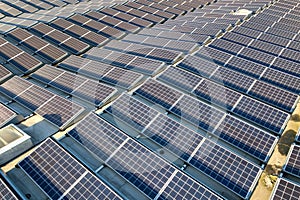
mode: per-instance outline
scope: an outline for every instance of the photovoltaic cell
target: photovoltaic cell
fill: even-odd
[[[8,184],[5,184],[0,178],[0,197],[1,199],[10,200],[16,200],[18,199],[7,185]]]
[[[244,48],[239,54],[238,56],[258,63],[267,66],[269,66],[276,57],[276,56],[260,51],[254,49],[248,48]]]
[[[292,145],[289,151],[287,158],[287,160],[284,166],[284,171],[297,177],[300,177],[300,146],[295,144],[293,145]]]
[[[195,55],[199,57],[203,58],[221,65],[224,65],[232,56],[231,54],[215,49],[211,47],[201,47],[196,53]]]
[[[227,150],[213,142],[206,139],[198,151],[191,160],[190,164],[194,166],[205,174],[214,179],[221,184],[237,194],[243,198],[247,198],[252,190],[253,186],[256,184],[255,181],[260,174],[260,168],[257,166],[245,160],[233,153]]]
[[[166,109],[170,109],[175,102],[183,95],[179,92],[152,79],[150,79],[135,91],[135,93],[154,103],[158,104]]]
[[[75,128],[67,133],[83,146],[96,155],[103,161],[109,158],[112,154],[128,137],[123,133],[96,115],[91,113],[78,123]]]
[[[300,185],[292,182],[290,180],[279,178],[277,181],[276,185],[274,188],[272,195],[270,199],[273,200],[291,199],[295,200],[299,198],[300,192]]]
[[[118,118],[124,121],[136,129],[140,131],[142,131],[151,121],[158,113],[158,112],[152,109],[141,102],[127,95],[123,95],[120,97],[108,108],[105,110],[113,116]],[[138,118],[136,114],[137,113],[139,114]]]
[[[224,115],[224,113],[206,104],[201,102],[198,100],[188,96],[184,95],[171,109],[170,111],[175,114],[179,117],[191,123],[197,127],[201,127],[202,129],[212,131],[217,125]]]
[[[14,76],[14,77],[10,79],[4,83],[0,86],[0,92],[8,97],[12,98],[12,99],[14,98],[31,86],[33,84],[17,76]]]
[[[234,113],[259,125],[278,134],[281,134],[289,118],[289,114],[286,113],[277,109],[250,98],[244,96],[239,102],[234,109],[233,112]]]
[[[239,52],[245,47],[241,45],[233,42],[221,39],[218,39],[214,40],[211,44],[210,42],[209,46],[217,49],[221,51],[235,55],[239,53]]]
[[[240,120],[229,115],[228,114],[218,127],[213,133],[213,134],[236,147],[244,151],[258,159],[264,161],[266,161],[273,148],[277,141],[276,137],[263,131]]]

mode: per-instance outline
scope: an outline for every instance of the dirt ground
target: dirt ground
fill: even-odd
[[[267,200],[270,198],[273,188],[285,162],[288,153],[291,145],[294,142],[296,134],[300,126],[300,104],[299,102],[290,120],[287,125],[287,126],[278,142],[272,155],[266,167],[259,180],[258,184],[255,189],[251,198],[251,200]]]

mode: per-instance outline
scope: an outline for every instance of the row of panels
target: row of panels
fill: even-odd
[[[64,129],[76,118],[85,110],[84,107],[72,102],[34,84],[30,82],[19,77],[15,76],[1,85],[0,87],[0,91],[3,95],[27,108],[31,111],[41,116],[60,129]]]

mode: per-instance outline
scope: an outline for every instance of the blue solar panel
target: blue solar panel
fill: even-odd
[[[264,128],[272,131],[278,134],[281,134],[285,127],[290,117],[289,114],[272,107],[255,100],[247,97],[243,97],[236,106],[233,110],[233,114],[234,113],[257,124]]]
[[[292,145],[287,156],[287,159],[285,164],[283,168],[284,171],[292,175],[300,178],[300,146],[295,144],[293,145]]]
[[[16,200],[18,199],[14,194],[10,188],[9,188],[7,184],[5,184],[0,178],[0,198],[4,200]]]
[[[277,181],[272,193],[272,195],[270,198],[271,200],[275,200],[290,199],[295,200],[299,199],[299,197],[300,185],[287,179],[279,178]]]

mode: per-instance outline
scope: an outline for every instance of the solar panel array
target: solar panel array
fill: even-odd
[[[6,0],[0,2],[0,108],[0,127],[17,120],[31,121],[32,114],[37,114],[60,129],[55,138],[59,138],[58,143],[49,138],[31,154],[18,164],[22,171],[49,199],[124,199],[141,198],[158,199],[250,199],[261,175],[299,100],[300,71],[299,52],[300,37],[299,4],[296,0],[260,1],[222,0],[218,1],[204,0],[138,0],[132,1],[116,0],[112,1],[44,0]],[[299,195],[299,132],[289,152],[283,171],[283,178],[279,177],[272,195],[271,199],[297,199]],[[29,197],[32,191],[30,185],[20,188],[14,182],[17,176],[2,173],[21,197]],[[30,130],[29,134],[37,144],[43,139],[36,136],[36,129],[15,124],[24,131]],[[78,120],[82,120],[66,133],[62,131]],[[10,196],[9,187],[4,186],[5,194]],[[250,12],[243,14],[239,12],[245,9]],[[0,181],[1,192],[4,182]]]
[[[248,163],[251,167],[247,168],[244,175],[241,171],[237,172],[238,176],[243,176],[248,177],[242,180],[253,180],[247,183],[238,183],[239,178],[231,182],[229,177],[225,178],[221,170],[232,170],[232,173],[236,172],[229,163],[236,162],[235,168],[242,159],[215,143],[205,139],[197,133],[184,127],[177,122],[163,115],[158,115],[154,110],[129,96],[122,95],[108,110],[113,116],[125,122],[138,130],[155,142],[164,147],[196,168],[229,189],[235,192],[242,197],[246,198],[251,189],[253,182],[256,178],[257,174],[259,174],[259,167],[257,167],[244,160],[243,163]],[[219,151],[232,156],[227,156],[233,159],[226,164],[226,156],[223,157],[218,153]],[[143,122],[142,126],[137,127],[136,124],[138,121]],[[215,167],[219,163],[219,167],[215,168],[211,166],[213,162]],[[128,107],[136,108],[134,110],[129,108],[131,110],[127,111]],[[122,106],[127,102],[130,106]],[[239,169],[243,169],[245,167],[240,166]],[[189,133],[188,139],[186,133]],[[228,165],[228,169],[224,168]],[[214,171],[213,174],[210,169]],[[208,151],[211,155],[209,156]]]
[[[4,95],[8,97],[22,105],[32,111],[40,115],[58,127],[64,129],[69,124],[84,111],[83,107],[72,102],[55,94],[19,77],[16,76],[4,83],[0,87],[0,92]]]
[[[99,159],[105,161],[106,165],[122,176],[126,180],[132,184],[146,195],[152,199],[156,198],[159,199],[171,198],[171,196],[179,196],[190,197],[190,199],[197,199],[205,196],[210,199],[219,199],[219,197],[209,190],[183,173],[174,168],[174,167],[137,142],[133,140],[107,122],[93,114],[89,114],[86,118],[79,123],[76,127],[68,133],[70,135],[91,152],[97,155]],[[182,192],[179,193],[172,192],[176,188]],[[194,191],[198,188],[198,192]],[[178,178],[182,178],[179,181]]]
[[[72,198],[83,199],[88,198],[103,199],[107,198],[112,199],[123,199],[119,196],[115,192],[99,179],[93,175],[69,154],[53,141],[48,139],[40,145],[36,150],[18,164],[23,171],[27,173],[30,178],[46,193],[49,198],[54,199],[67,199]]]
[[[78,97],[91,103],[98,107],[106,103],[117,91],[116,89],[105,85],[98,82],[66,71],[56,68],[49,66],[45,66],[32,74],[31,73],[31,77],[48,85],[56,88],[73,96]]]

